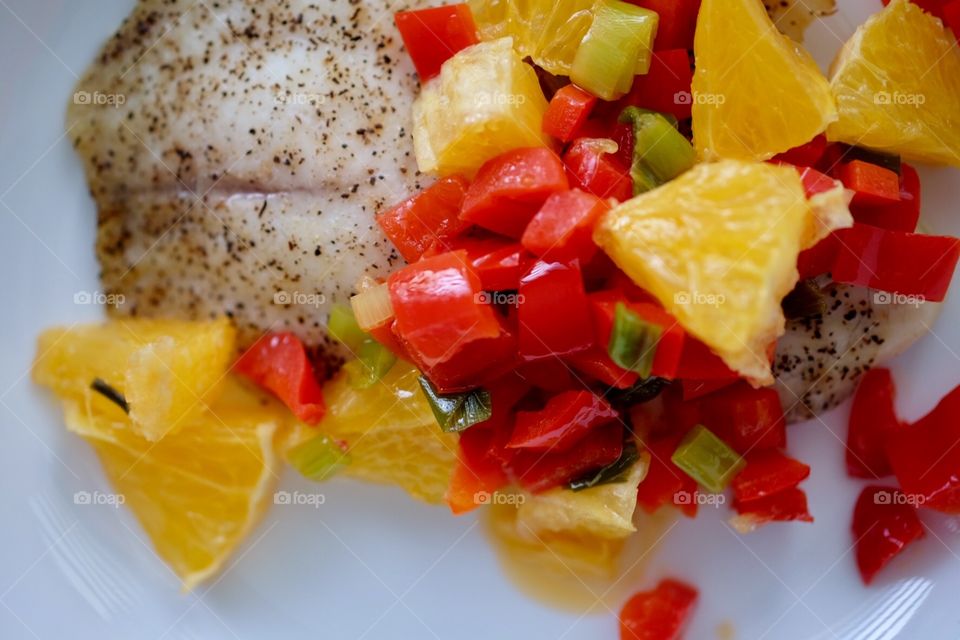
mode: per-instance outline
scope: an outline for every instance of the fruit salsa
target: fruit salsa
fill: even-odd
[[[831,289],[861,287],[933,305],[945,299],[960,255],[960,240],[920,231],[921,181],[913,162],[960,166],[960,52],[951,29],[960,26],[960,0],[892,0],[857,30],[825,77],[801,44],[780,32],[760,0],[573,0],[565,2],[474,1],[397,13],[394,20],[422,84],[410,117],[415,158],[428,186],[379,211],[375,222],[401,259],[388,278],[362,280],[349,306],[335,306],[326,324],[328,334],[354,355],[339,371],[327,370],[295,332],[268,333],[251,345],[240,344],[229,321],[113,320],[104,325],[50,330],[41,337],[33,378],[62,399],[68,428],[93,443],[111,481],[122,491],[161,555],[189,588],[215,573],[256,521],[281,458],[315,482],[340,474],[399,486],[418,499],[444,503],[458,516],[487,505],[493,496],[517,496],[519,525],[586,549],[619,544],[636,531],[635,513],[671,510],[694,519],[703,495],[732,494],[731,527],[744,534],[774,522],[813,522],[816,505],[802,488],[812,469],[788,453],[788,404],[802,403],[776,387],[778,343],[792,320],[823,316]],[[959,387],[921,420],[909,424],[896,415],[892,374],[870,361],[853,399],[845,461],[850,475],[872,481],[851,511],[856,563],[867,584],[905,548],[925,536],[917,509],[960,513]],[[668,576],[622,604],[620,638],[662,640],[680,637],[699,597],[694,585]]]

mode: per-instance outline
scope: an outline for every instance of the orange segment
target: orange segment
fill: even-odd
[[[827,130],[828,138],[903,156],[911,160],[960,166],[960,51],[940,21],[907,0],[893,0],[885,9],[870,18],[844,47],[834,64],[831,83],[841,117]]]
[[[703,159],[729,158],[747,160],[763,160],[807,142],[820,133],[836,118],[836,110],[827,81],[806,51],[776,29],[759,0],[703,0],[698,19],[694,46],[697,65],[692,87],[694,98],[692,107],[694,140],[698,152]]]
[[[594,236],[599,245],[636,283],[654,295],[685,329],[705,343],[732,368],[759,385],[774,382],[766,354],[770,344],[783,333],[785,322],[780,302],[797,282],[796,262],[799,252],[827,227],[843,222],[845,215],[815,215],[806,198],[799,174],[791,167],[728,160],[710,164],[701,164],[666,185],[621,204],[603,217]]]
[[[111,485],[134,513],[161,558],[168,563],[188,591],[216,573],[251,530],[270,501],[273,483],[279,472],[273,449],[274,437],[282,427],[286,409],[243,382],[231,377],[224,383],[221,398],[214,406],[189,421],[178,431],[153,444],[137,435],[127,419],[114,419],[96,414],[75,399],[64,400],[67,429],[85,438],[95,448]]]

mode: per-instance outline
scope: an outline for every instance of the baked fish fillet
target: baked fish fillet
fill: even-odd
[[[346,301],[362,275],[386,275],[400,260],[374,223],[374,213],[421,187],[410,140],[410,110],[418,83],[392,21],[393,12],[424,3],[343,0],[262,2],[251,0],[188,1],[141,0],[81,79],[68,112],[68,133],[85,165],[88,182],[99,212],[98,254],[105,291],[125,296],[116,313],[201,319],[227,313],[235,319],[246,343],[265,330],[294,330],[310,344],[323,344],[326,312],[331,304]]]

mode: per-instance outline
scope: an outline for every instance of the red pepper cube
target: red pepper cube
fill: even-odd
[[[755,389],[746,382],[739,382],[701,399],[703,419],[707,427],[739,453],[744,454],[751,451],[759,451],[786,447],[786,421],[779,396],[776,390],[772,388]]]
[[[945,24],[953,33],[955,37],[960,37],[960,0],[954,0],[944,5],[943,10],[943,19]]]
[[[460,176],[450,176],[442,179],[424,191],[408,199],[389,210],[377,216],[378,224],[397,249],[401,256],[408,262],[416,262],[432,246],[438,243],[442,245],[447,243],[466,229],[469,225],[459,219],[459,215],[469,184],[466,179]]]
[[[602,214],[609,210],[608,204],[596,196],[576,189],[551,195],[524,231],[521,241],[524,248],[541,258],[560,262],[579,260],[580,264],[587,264],[597,251],[597,246],[593,241],[592,235],[595,224]]]
[[[821,134],[809,142],[777,155],[772,159],[775,161],[784,162],[795,165],[799,168],[807,168],[816,167],[826,153],[828,144],[825,135]]]
[[[900,201],[900,179],[897,173],[889,169],[859,160],[854,160],[841,164],[837,169],[835,175],[849,189],[855,191],[854,202],[862,203],[885,204]]]
[[[642,320],[660,326],[662,333],[657,344],[651,371],[651,375],[670,379],[676,378],[685,343],[685,333],[675,318],[656,304],[641,302],[630,302],[615,292],[603,291],[590,295],[596,339],[598,346],[606,351],[609,345],[613,328],[617,304],[625,304],[629,310],[638,315]]]
[[[836,231],[840,248],[831,271],[835,282],[865,286],[913,298],[917,301],[938,302],[944,300],[960,255],[960,239],[950,237],[916,234],[886,230],[856,223],[853,228]]]
[[[396,332],[400,335],[407,350],[420,364],[429,368],[448,361],[467,345],[478,340],[498,338],[502,333],[502,328],[492,307],[482,302],[480,280],[471,268],[465,251],[444,253],[408,266],[392,274],[388,280],[391,300],[396,316]]]
[[[410,357],[394,330],[395,318],[391,318],[380,325],[369,330],[371,337],[399,358],[409,360]]]
[[[739,375],[730,369],[719,356],[715,355],[706,345],[692,336],[687,334],[677,371],[677,377],[681,379],[714,380],[739,380]]]
[[[814,522],[813,518],[809,512],[806,493],[798,488],[792,488],[774,494],[745,503],[735,502],[734,506],[740,517],[736,521],[738,530],[751,530],[770,522],[789,522],[793,521]]]
[[[956,514],[960,512],[960,448],[957,444],[960,438],[960,386],[949,394],[926,416],[911,426],[897,431],[889,436],[886,446],[887,455],[894,472],[903,490],[916,504],[947,513]]]
[[[582,138],[575,141],[564,154],[563,161],[569,174],[570,182],[573,186],[603,199],[612,198],[622,202],[633,197],[633,181],[630,175],[629,166],[618,161],[607,141],[588,138]]]
[[[809,167],[796,167],[799,173],[805,190],[805,194],[808,199],[816,195],[830,191],[842,185],[829,176]]]
[[[479,424],[460,434],[458,458],[444,497],[445,501],[455,515],[463,514],[490,502],[490,496],[507,484],[508,479],[499,459],[492,454],[498,435],[496,425],[489,425],[492,420]]]
[[[776,449],[757,453],[748,457],[747,465],[734,479],[732,483],[735,499],[741,504],[764,498],[796,487],[810,475],[810,466],[789,457]]]
[[[919,222],[921,207],[921,183],[917,170],[905,163],[901,163],[900,188],[900,199],[897,203],[875,204],[859,202],[852,203],[851,212],[857,222],[894,231],[901,231],[911,233],[915,231]]]
[[[895,389],[891,373],[888,369],[870,369],[862,376],[855,394],[850,414],[846,456],[846,464],[849,475],[862,478],[879,478],[893,474],[886,452],[885,446],[889,436],[903,428],[895,410]]]
[[[234,370],[275,395],[302,421],[313,426],[323,418],[325,411],[322,390],[303,343],[293,333],[269,333],[256,341],[234,364]]]
[[[693,75],[689,54],[687,48],[659,50],[652,55],[650,70],[647,74],[636,77],[630,93],[621,100],[622,107],[635,106],[663,113],[669,113],[681,121],[691,118],[692,94],[691,90]],[[668,0],[672,4],[676,4],[676,0]]]
[[[617,419],[618,414],[609,403],[588,390],[562,392],[550,399],[541,411],[521,411],[517,413],[512,436],[507,448],[516,449],[561,452],[569,449],[594,429]]]
[[[628,389],[636,384],[639,379],[639,374],[622,369],[612,361],[606,349],[595,346],[587,351],[563,357],[565,361],[579,373],[587,378],[587,383],[594,381],[608,387],[620,389]]]
[[[618,460],[623,452],[623,427],[618,423],[612,423],[597,428],[578,442],[577,446],[562,452],[520,451],[515,454],[510,464],[510,471],[517,483],[525,489],[534,493],[539,493],[574,480],[590,472],[596,471]]]
[[[485,163],[480,169],[473,183],[467,192],[461,213],[461,219],[506,236],[519,239],[532,218],[551,194],[569,190],[569,184],[563,163],[551,149],[540,147],[512,150]]]
[[[443,63],[461,50],[479,42],[477,30],[470,8],[466,3],[461,3],[413,11],[402,11],[395,14],[394,19],[409,54],[423,83],[439,74]]]
[[[659,17],[657,32],[654,44],[654,51],[658,51],[673,49],[681,49],[686,50],[693,49],[694,34],[701,0],[629,0],[629,3],[655,11]]]
[[[519,351],[521,357],[527,360],[572,354],[589,349],[594,344],[593,328],[590,311],[579,267],[575,264],[550,263],[541,261],[536,263],[521,280],[518,293]]]
[[[591,94],[571,84],[559,89],[551,100],[544,116],[543,125],[543,131],[553,137],[557,138],[563,142],[570,142],[579,128],[585,123],[597,102],[597,98]]]
[[[798,271],[800,280],[806,280],[830,272],[833,267],[840,248],[837,236],[832,233],[812,247],[801,252],[798,258]]]
[[[697,589],[676,580],[668,579],[660,582],[656,589],[635,594],[624,605],[619,615],[620,627],[620,640],[676,640],[680,638],[698,598]]]
[[[863,489],[856,504],[853,515],[852,529],[856,547],[856,562],[864,584],[870,584],[878,573],[882,569],[909,544],[925,536],[924,528],[908,498],[898,489],[889,487],[871,486]]]
[[[650,455],[650,465],[647,475],[638,488],[638,505],[646,512],[652,514],[662,506],[669,505],[677,507],[688,517],[695,517],[698,509],[697,493],[698,489],[697,482],[676,466],[671,459],[683,435],[674,435],[652,440],[646,443],[646,448]]]
[[[417,353],[411,353],[410,359],[430,381],[438,392],[442,394],[457,393],[484,386],[512,370],[519,364],[517,360],[517,336],[505,327],[503,321],[498,318],[501,333],[496,337],[473,340],[464,344],[446,361],[433,365],[426,365]]]
[[[528,267],[529,258],[521,244],[493,234],[474,234],[458,237],[445,247],[435,245],[425,253],[423,257],[431,257],[450,250],[462,250],[466,252],[474,271],[480,279],[483,291],[515,291],[519,286],[519,280]]]
[[[687,401],[691,401],[713,393],[717,391],[733,384],[736,380],[703,380],[685,379],[680,381],[683,400]]]
[[[516,375],[528,384],[533,387],[551,394],[555,394],[571,390],[579,386],[565,362],[558,358],[546,358],[524,363],[515,369]]]

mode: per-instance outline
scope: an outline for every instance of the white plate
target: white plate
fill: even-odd
[[[517,638],[616,639],[615,616],[600,604],[592,612],[556,610],[523,595],[505,576],[477,521],[414,503],[397,490],[338,481],[323,487],[323,506],[275,506],[221,579],[186,597],[177,592],[177,581],[152,553],[135,521],[126,511],[107,504],[75,504],[75,492],[110,492],[91,450],[64,430],[56,406],[28,382],[35,335],[44,326],[98,318],[98,307],[74,303],[76,293],[98,290],[93,247],[95,214],[78,161],[63,134],[64,109],[76,77],[130,9],[131,0],[0,0],[0,255],[3,259],[0,379],[0,457],[2,531],[0,545],[0,633],[1,638],[255,638]],[[644,589],[666,574],[690,580],[703,594],[688,639],[709,639],[732,627],[734,638],[887,640],[892,638],[940,640],[960,638],[960,520],[923,514],[931,534],[900,557],[871,588],[861,587],[851,554],[850,517],[860,485],[843,476],[846,407],[791,430],[791,451],[814,467],[808,485],[815,525],[774,525],[748,537],[736,537],[723,524],[727,510],[706,507],[697,521],[681,521],[646,555],[646,576],[631,577],[630,589]],[[920,417],[960,380],[960,296],[954,295],[934,332],[894,364],[903,415]],[[960,219],[956,218],[957,171],[924,170],[925,221],[935,231],[960,235]],[[843,14],[814,27],[810,45],[823,65],[880,0],[845,1]],[[287,476],[282,489],[316,493],[317,488]]]

